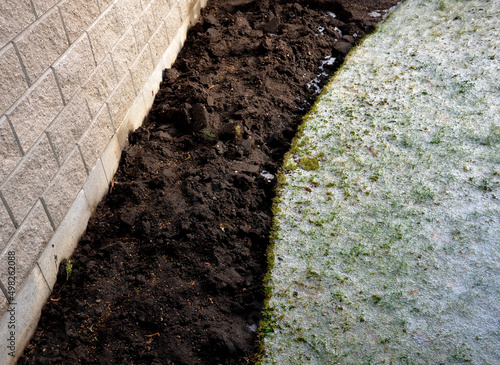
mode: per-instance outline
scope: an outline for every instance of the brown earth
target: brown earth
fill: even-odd
[[[275,183],[273,178],[303,116],[317,97],[317,88],[309,83],[322,73],[317,83],[320,88],[342,63],[348,50],[375,27],[380,18],[369,17],[367,13],[395,6],[396,0],[281,1],[261,0],[213,0],[203,11],[201,21],[190,30],[185,46],[171,70],[167,70],[153,107],[143,126],[129,137],[130,144],[122,154],[121,165],[107,196],[98,208],[71,261],[72,271],[68,278],[65,264],[61,266],[54,292],[44,308],[38,329],[19,364],[249,364],[256,360],[257,329],[264,300],[262,280],[267,268],[266,253],[271,222],[271,208]]]

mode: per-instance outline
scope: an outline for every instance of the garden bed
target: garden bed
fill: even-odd
[[[172,69],[167,71],[151,112],[142,127],[130,136],[130,144],[122,154],[121,164],[108,194],[96,212],[70,263],[62,266],[52,295],[44,308],[38,329],[19,363],[222,364],[246,364],[254,360],[258,327],[265,298],[262,280],[267,269],[266,251],[268,247],[276,174],[298,126],[331,74],[340,66],[349,50],[374,28],[388,9],[396,4],[396,0],[306,1],[227,0],[209,2],[199,23],[191,29],[183,49]]]

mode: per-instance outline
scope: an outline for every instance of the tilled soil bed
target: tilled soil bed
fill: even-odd
[[[258,327],[264,300],[262,280],[267,268],[266,252],[272,216],[271,208],[275,184],[274,176],[302,118],[316,98],[318,91],[341,64],[350,48],[374,28],[386,9],[396,4],[395,0],[318,1],[214,0],[202,12],[201,21],[191,29],[182,51],[172,69],[167,70],[153,107],[143,126],[130,136],[130,144],[122,154],[121,165],[108,194],[97,210],[69,265],[61,265],[58,281],[43,311],[39,327],[19,364],[103,364],[248,364],[256,360]]]

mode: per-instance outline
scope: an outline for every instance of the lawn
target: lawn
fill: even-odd
[[[267,277],[268,303],[262,325],[262,364],[416,364],[461,363],[500,364],[500,2],[483,0],[459,1],[407,0],[378,29],[351,53],[346,63],[323,91],[313,110],[307,115],[279,174],[280,185],[274,208],[275,213],[272,246],[269,252],[270,270]]]

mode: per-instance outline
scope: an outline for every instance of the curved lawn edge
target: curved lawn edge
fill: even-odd
[[[467,1],[408,0],[354,51],[323,92],[313,110],[308,115],[283,163],[274,210],[275,217],[267,280],[268,302],[262,324],[262,364],[465,363],[494,364],[500,362],[500,118],[500,70],[499,61],[500,5],[498,1],[475,0]]]

